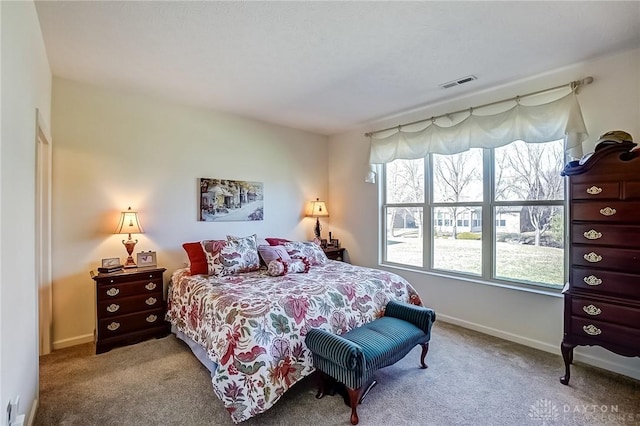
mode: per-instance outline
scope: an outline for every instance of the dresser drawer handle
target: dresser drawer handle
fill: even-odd
[[[586,239],[592,240],[596,240],[601,238],[603,234],[592,229],[590,230],[583,233],[583,234]]]
[[[154,305],[157,301],[157,299],[153,297],[150,297],[144,301],[148,305]]]
[[[603,257],[593,252],[591,252],[589,253],[584,255],[583,258],[587,261],[591,263],[596,263],[601,261]]]
[[[113,322],[107,326],[107,329],[111,331],[115,331],[116,330],[120,327],[120,323],[116,322]]]
[[[598,286],[598,285],[602,284],[602,279],[600,279],[597,277],[593,275],[589,275],[591,276],[585,277],[584,276],[583,280],[587,285],[592,286]]]
[[[158,317],[156,315],[152,314],[150,314],[150,315],[146,317],[146,321],[150,323],[152,323],[156,321]]]
[[[120,306],[117,304],[110,304],[106,309],[108,312],[113,313],[119,310]]]
[[[587,188],[586,192],[589,194],[594,195],[599,194],[602,192],[602,188],[595,186],[591,186],[593,187]]]
[[[602,333],[601,329],[598,328],[592,324],[590,324],[588,325],[583,327],[584,332],[590,335],[594,336],[599,335]]]
[[[607,207],[604,208],[600,210],[600,214],[604,215],[605,216],[611,216],[615,215],[617,211],[616,210],[615,208]]]
[[[602,313],[601,309],[598,308],[592,304],[588,305],[583,306],[583,311],[589,315],[594,316],[600,315]]]
[[[155,289],[156,287],[156,283],[150,282],[145,286],[146,289],[150,291]]]
[[[120,290],[117,288],[111,288],[105,293],[109,296],[113,297],[119,294]]]

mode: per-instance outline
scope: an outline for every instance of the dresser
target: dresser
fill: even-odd
[[[561,350],[565,366],[565,375],[559,380],[566,386],[569,382],[574,348],[579,345],[600,346],[623,356],[640,356],[640,153],[629,152],[637,144],[630,142],[610,144],[599,144],[592,156],[582,164],[575,162],[569,163],[563,171],[563,175],[568,176],[569,190],[569,231],[570,239],[569,256],[570,268],[569,281],[564,290],[564,333]]]
[[[117,346],[127,345],[149,338],[166,336],[169,332],[169,324],[164,320],[166,308],[164,299],[163,282],[164,268],[135,268],[113,273],[102,273],[94,276],[96,287],[96,312],[97,322],[95,334],[96,353],[103,353]]]

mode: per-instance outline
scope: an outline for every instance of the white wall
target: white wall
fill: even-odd
[[[590,137],[585,144],[585,152],[593,150],[595,140],[604,132],[617,129],[626,130],[640,143],[640,50],[636,49],[583,63],[515,83],[425,108],[372,124],[356,130],[330,138],[329,159],[331,166],[329,177],[332,227],[340,237],[354,263],[372,266],[378,266],[378,186],[364,183],[370,144],[363,133],[482,104],[592,76],[596,81],[580,91],[579,98]],[[563,302],[561,297],[503,288],[426,274],[391,269],[408,279],[418,290],[426,304],[435,308],[441,319],[558,354],[562,335]],[[640,359],[620,357],[600,348],[577,348],[576,361],[583,361],[622,373],[640,379]],[[564,372],[559,358],[557,371],[549,373],[560,375]]]
[[[6,408],[9,401],[17,395],[21,396],[20,413],[27,414],[27,419],[32,414],[38,394],[38,314],[34,255],[35,251],[35,185],[36,107],[45,122],[50,124],[51,84],[51,75],[35,8],[33,2],[0,2],[1,36],[1,118],[2,122],[0,156],[0,248],[0,372],[0,424],[6,424]]]
[[[166,268],[165,282],[175,269],[182,267],[187,258],[181,246],[183,242],[215,238],[225,238],[226,234],[245,235],[256,233],[260,237],[312,238],[314,220],[303,216],[307,201],[328,195],[327,164],[328,138],[321,136],[135,94],[119,93],[54,77],[52,110],[54,147],[53,158],[53,335],[54,349],[92,340],[94,328],[94,287],[88,271],[97,268],[102,257],[126,257],[121,235],[112,235],[121,211],[129,206],[138,211],[145,234],[135,236],[139,241],[134,251],[156,250],[159,265]],[[264,182],[264,220],[253,222],[198,222],[199,178],[206,177]]]

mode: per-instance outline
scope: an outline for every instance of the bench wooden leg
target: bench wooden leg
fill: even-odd
[[[330,395],[331,396],[335,395],[337,382],[330,376],[319,370],[315,370],[317,371],[317,375],[318,391],[316,397],[318,399],[320,399],[326,395]]]
[[[357,407],[360,401],[364,387],[357,389],[352,389],[347,387],[350,403],[351,411],[350,421],[352,425],[358,425],[359,419],[357,413]]]
[[[428,368],[424,361],[428,351],[429,347],[429,343],[428,342],[426,343],[421,344],[422,348],[421,359],[420,358],[421,368],[424,369]]]
[[[378,384],[376,380],[371,379],[368,383],[361,387],[357,389],[352,389],[346,386],[345,387],[347,391],[349,399],[349,405],[351,409],[351,415],[350,420],[352,425],[358,425],[359,419],[357,413],[357,407],[364,399],[372,388]]]

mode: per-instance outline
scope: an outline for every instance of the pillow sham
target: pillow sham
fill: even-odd
[[[270,262],[277,259],[281,259],[285,262],[290,262],[291,258],[284,247],[280,245],[273,246],[269,245],[258,245],[258,251],[265,264],[265,265],[269,265]]]
[[[255,234],[247,237],[239,237],[227,236],[228,240],[224,246],[220,251],[219,260],[222,266],[221,275],[230,275],[258,270],[260,266],[257,245],[257,237]]]
[[[291,258],[307,258],[310,265],[314,266],[317,265],[324,265],[329,260],[320,246],[313,242],[289,242],[283,244],[288,253]]]
[[[205,275],[209,273],[208,270],[207,257],[200,242],[191,242],[182,244],[183,247],[186,252],[189,259],[189,267],[191,275],[203,274]]]
[[[203,240],[200,244],[203,251],[206,257],[207,269],[207,273],[210,275],[221,275],[222,270],[223,266],[220,260],[220,255],[221,251],[226,245],[228,241],[222,240]]]
[[[265,238],[265,239],[269,245],[274,246],[283,245],[284,243],[291,242],[290,240],[279,238]]]

